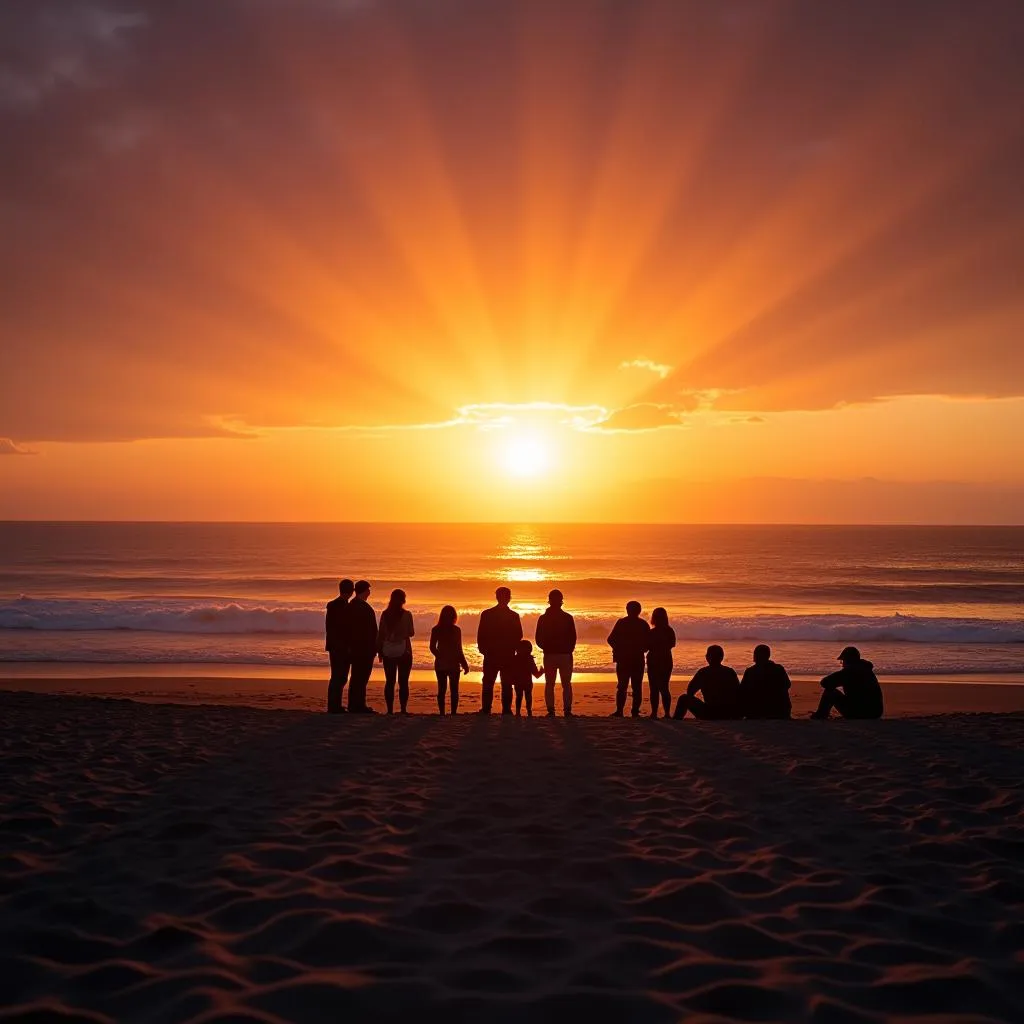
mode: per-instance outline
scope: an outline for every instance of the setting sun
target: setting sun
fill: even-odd
[[[503,440],[501,455],[502,466],[509,475],[516,477],[534,477],[542,475],[549,470],[551,462],[550,446],[546,438],[536,434],[513,435]]]

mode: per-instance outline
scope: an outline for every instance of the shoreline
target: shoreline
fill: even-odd
[[[0,676],[0,691],[128,700],[152,704],[214,705],[311,711],[324,711],[328,678],[321,672],[307,677],[227,674],[190,675],[178,670],[172,674],[139,672],[136,666],[125,666],[136,670],[122,674],[91,675],[78,672],[58,675],[28,674]],[[882,678],[887,719],[970,713],[1024,713],[1024,680],[973,678]],[[606,715],[614,708],[615,678],[583,673],[574,679],[574,711],[581,717]],[[436,683],[431,673],[420,671],[411,676],[409,710],[415,715],[437,714]],[[802,718],[815,707],[820,691],[818,681],[794,677],[791,694],[794,720]],[[478,672],[461,682],[460,714],[471,714],[480,707],[480,676]],[[369,702],[378,712],[384,712],[383,673],[376,669],[368,690]],[[542,679],[533,684],[534,717],[544,717],[544,687]],[[683,691],[689,676],[671,680],[673,699]],[[645,682],[641,715],[646,716],[650,710]],[[562,694],[556,685],[555,701],[557,713],[561,717]],[[500,686],[495,693],[495,706],[500,711]]]

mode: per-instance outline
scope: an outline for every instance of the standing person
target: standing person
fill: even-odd
[[[339,596],[328,603],[326,607],[325,624],[325,648],[329,655],[330,667],[330,678],[327,696],[327,713],[343,713],[345,709],[343,703],[343,692],[348,679],[351,663],[351,656],[348,623],[348,606],[354,590],[353,582],[346,578],[339,582]]]
[[[491,714],[495,681],[500,673],[502,715],[510,715],[513,689],[508,674],[517,644],[523,637],[520,616],[509,607],[512,592],[506,587],[499,587],[495,594],[497,605],[480,613],[477,637],[478,648],[483,657],[481,714]]]
[[[439,712],[443,717],[445,713],[445,695],[450,686],[451,714],[456,715],[459,701],[459,691],[460,669],[468,675],[470,669],[463,651],[461,630],[457,624],[457,611],[452,605],[446,605],[441,609],[437,623],[431,630],[429,649],[435,659],[434,668],[438,686],[437,697]]]
[[[608,642],[611,647],[617,675],[616,708],[611,717],[623,717],[627,688],[632,685],[632,717],[639,716],[642,699],[642,686],[645,664],[645,654],[648,648],[650,625],[640,617],[642,609],[638,601],[630,601],[626,606],[626,617],[619,618],[608,637]]]
[[[721,646],[713,645],[707,648],[706,656],[707,666],[700,668],[691,679],[686,692],[679,697],[673,717],[678,720],[684,718],[687,711],[699,719],[722,720],[741,718],[739,677],[732,668],[724,665],[724,652]],[[703,700],[695,695],[700,692]]]
[[[573,616],[563,610],[563,596],[560,590],[554,589],[549,594],[549,606],[538,619],[535,635],[537,646],[543,651],[543,666],[545,678],[545,700],[548,716],[555,716],[555,679],[560,673],[561,679],[564,717],[572,717],[572,681],[574,652],[577,641],[577,634]]]
[[[810,717],[817,719],[828,719],[832,708],[836,709],[842,717],[853,719],[880,719],[883,714],[883,700],[882,691],[871,662],[861,658],[859,650],[854,647],[846,647],[837,658],[842,664],[842,669],[821,679],[823,691],[818,708]]]
[[[768,645],[760,644],[753,651],[753,664],[745,670],[740,686],[740,699],[742,714],[749,719],[789,719],[791,715],[791,702],[789,694],[791,682],[785,668],[771,660],[771,650]]]
[[[672,649],[676,646],[676,635],[670,626],[666,609],[660,607],[653,610],[651,617],[651,629],[648,642],[647,667],[652,718],[658,718],[659,702],[664,704],[664,717],[669,718],[671,711],[669,683],[673,667]]]
[[[388,715],[393,714],[396,679],[397,678],[401,714],[408,714],[407,707],[409,696],[409,681],[412,665],[412,654],[411,639],[414,635],[414,624],[411,612],[405,609],[406,595],[402,589],[394,589],[391,594],[389,604],[381,613],[377,641],[377,653],[384,666],[385,678],[384,694]]]
[[[374,713],[373,709],[366,704],[367,690],[377,650],[378,625],[375,612],[369,603],[370,585],[366,580],[359,580],[355,586],[355,599],[348,605],[348,618],[351,659],[351,676],[349,690],[348,709],[350,713]]]
[[[532,718],[532,701],[533,679],[541,677],[542,671],[537,665],[532,652],[532,645],[528,640],[522,639],[517,645],[510,671],[515,692],[516,717],[520,716],[524,697],[527,710],[527,716]]]

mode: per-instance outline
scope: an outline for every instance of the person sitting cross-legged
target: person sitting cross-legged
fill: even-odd
[[[679,697],[673,716],[676,720],[683,719],[688,712],[700,719],[717,720],[738,719],[742,714],[740,703],[740,683],[735,670],[723,664],[724,652],[720,645],[712,645],[707,649],[706,658],[708,664],[697,671],[688,685],[686,692]],[[702,699],[697,697],[697,693],[701,694]]]

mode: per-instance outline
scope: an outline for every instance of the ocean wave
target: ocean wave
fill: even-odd
[[[169,599],[111,600],[21,598],[0,605],[0,630],[28,630],[61,632],[112,631],[196,634],[263,634],[302,637],[318,636],[323,630],[323,605]],[[889,615],[830,614],[672,615],[672,624],[680,640],[709,640],[879,642],[991,644],[1024,643],[1024,620],[923,616],[894,613]],[[582,640],[601,643],[619,616],[604,611],[576,614],[578,632]],[[412,608],[417,634],[425,637],[436,620],[436,609]],[[469,612],[459,617],[466,638],[475,636],[478,614]],[[532,637],[537,615],[523,615],[525,633]]]

